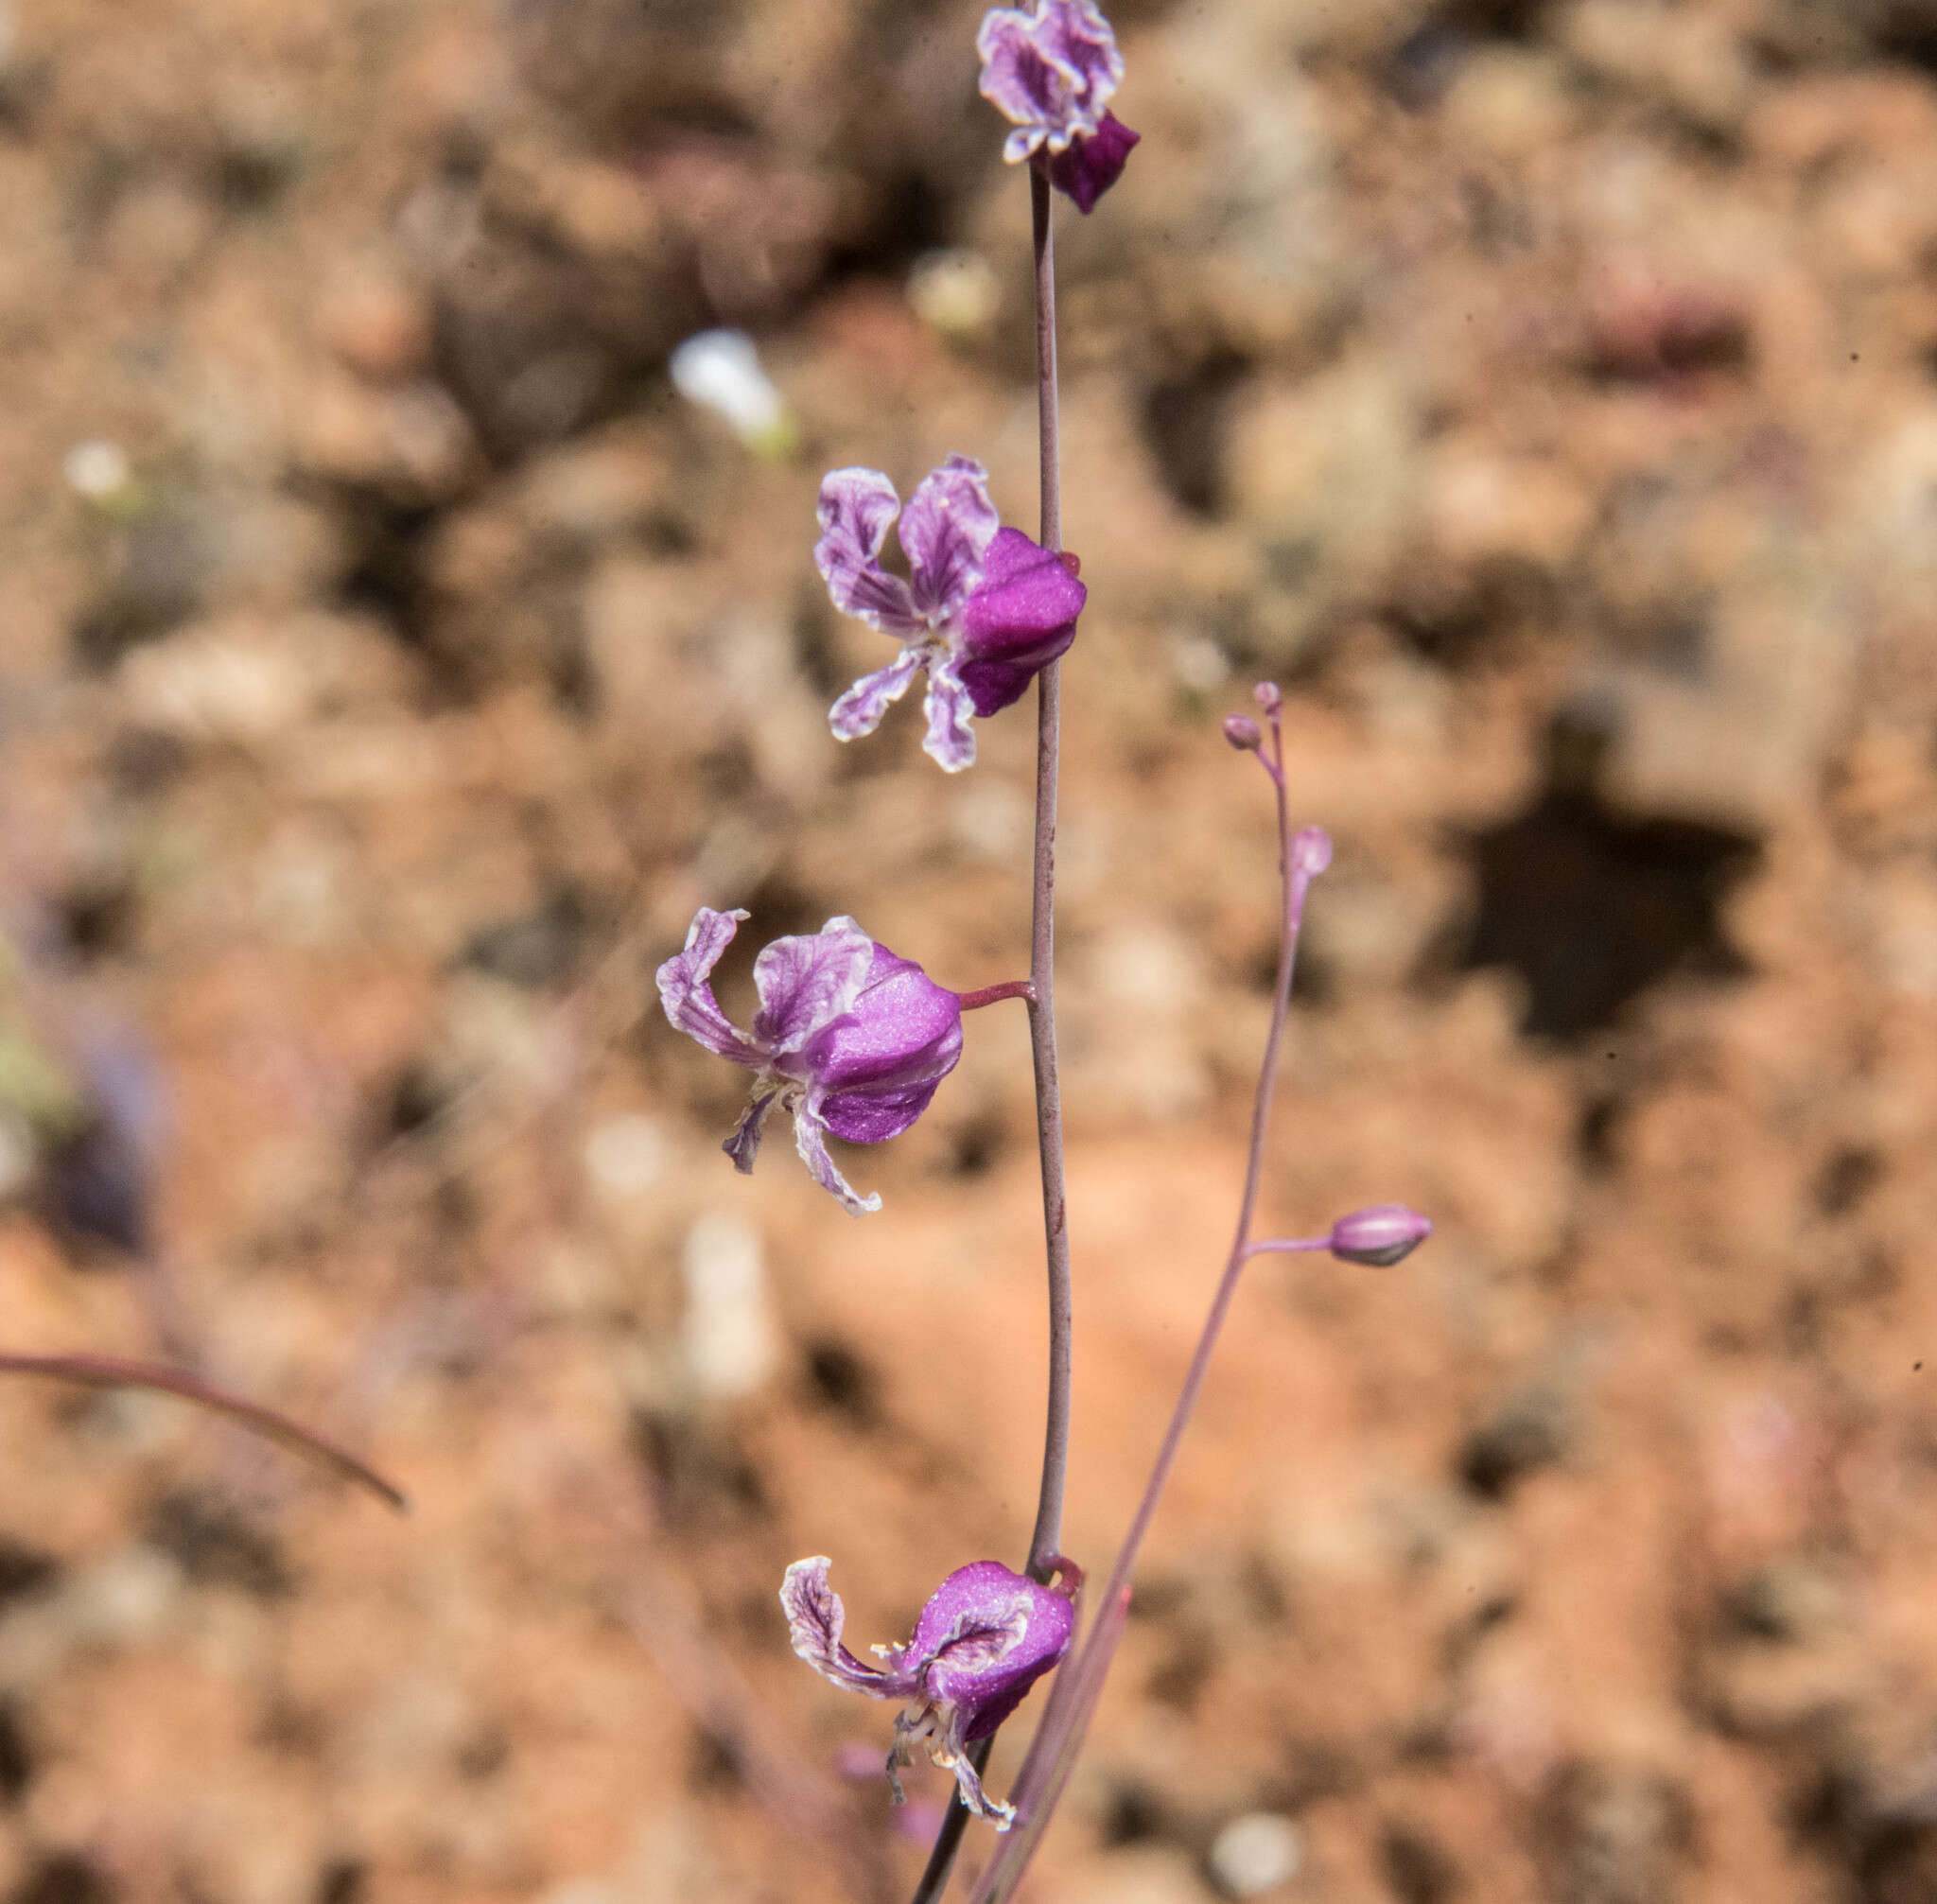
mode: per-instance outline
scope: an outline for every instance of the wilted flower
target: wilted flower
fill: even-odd
[[[846,1609],[828,1584],[829,1559],[816,1556],[789,1566],[780,1593],[794,1652],[837,1686],[876,1698],[910,1702],[895,1721],[895,1741],[887,1765],[896,1803],[903,1799],[897,1771],[912,1761],[914,1746],[924,1743],[932,1761],[954,1773],[964,1804],[1003,1830],[1015,1816],[1011,1807],[987,1798],[965,1749],[995,1730],[1019,1704],[1035,1680],[1057,1663],[1069,1645],[1073,1624],[1073,1591],[1081,1577],[1064,1562],[1054,1587],[1045,1587],[994,1561],[976,1562],[951,1574],[928,1599],[907,1646],[872,1648],[884,1664],[877,1668],[859,1660],[842,1642]]]
[[[979,90],[1016,125],[1005,142],[1004,158],[1011,164],[1041,156],[1051,182],[1087,213],[1119,176],[1139,137],[1107,110],[1124,76],[1124,63],[1108,23],[1091,0],[1036,0],[1035,9],[995,8],[986,15],[976,41],[983,66]]]
[[[1001,528],[981,463],[955,454],[919,484],[904,511],[891,480],[880,471],[853,466],[830,472],[821,484],[815,560],[836,607],[903,641],[897,660],[856,682],[830,708],[829,727],[843,742],[871,732],[921,670],[927,673],[925,751],[949,772],[971,765],[977,749],[968,720],[992,714],[1019,699],[1032,677],[1069,649],[1087,592],[1064,558],[1038,546],[1019,530]],[[882,568],[880,554],[899,513],[899,538],[911,568],[907,581]]]
[[[1387,1203],[1364,1208],[1335,1221],[1329,1235],[1329,1249],[1335,1258],[1370,1266],[1391,1266],[1407,1255],[1432,1233],[1433,1224],[1428,1218],[1399,1203]]]
[[[850,917],[832,917],[819,934],[777,938],[759,954],[753,974],[760,1003],[749,1035],[728,1022],[711,991],[710,974],[747,912],[699,910],[681,952],[657,969],[657,986],[669,1021],[710,1051],[756,1072],[749,1106],[724,1148],[742,1172],[751,1171],[767,1114],[777,1108],[794,1113],[797,1151],[817,1180],[856,1215],[880,1209],[879,1196],[863,1198],[846,1182],[825,1148],[828,1132],[853,1143],[877,1143],[899,1134],[915,1122],[961,1055],[962,1038],[959,996],[931,982],[917,966],[870,940]]]

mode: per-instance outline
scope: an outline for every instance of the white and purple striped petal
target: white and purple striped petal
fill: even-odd
[[[914,1689],[913,1675],[880,1670],[860,1660],[844,1645],[845,1607],[829,1583],[830,1562],[827,1557],[811,1557],[787,1567],[779,1596],[788,1621],[791,1643],[796,1655],[836,1685],[874,1698],[906,1698]]]
[[[811,1091],[796,1104],[794,1112],[796,1150],[816,1181],[853,1215],[877,1213],[881,1206],[880,1195],[874,1193],[864,1197],[852,1188],[834,1163],[826,1147],[827,1129],[818,1092]]]
[[[917,610],[933,623],[951,620],[980,580],[984,554],[1000,525],[983,464],[970,458],[951,453],[943,465],[929,474],[916,488],[901,516],[897,533],[911,568],[913,598]]]
[[[722,913],[703,906],[691,922],[683,952],[659,965],[654,977],[669,1022],[714,1054],[757,1069],[766,1061],[763,1050],[727,1020],[718,1004],[709,983],[710,974],[736,932],[738,922],[750,917],[743,909]]]
[[[816,563],[837,608],[883,632],[899,636],[916,633],[923,625],[906,582],[883,568],[879,558],[900,505],[893,482],[881,472],[856,466],[831,471],[821,485],[816,517],[823,532],[813,550]]]
[[[829,712],[829,727],[836,739],[846,742],[874,732],[891,704],[900,698],[926,662],[921,648],[906,646],[893,663],[860,679],[837,699]]]
[[[850,917],[829,919],[818,934],[786,936],[773,941],[759,953],[755,966],[755,983],[761,1004],[753,1020],[753,1035],[770,1059],[796,1053],[850,1011],[867,980],[876,947]]]
[[[974,711],[972,696],[949,660],[932,659],[929,668],[929,684],[923,706],[928,726],[922,749],[947,772],[960,772],[972,765],[976,757],[976,739],[969,724]]]

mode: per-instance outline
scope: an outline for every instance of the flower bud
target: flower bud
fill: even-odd
[[[1293,838],[1290,856],[1291,871],[1313,878],[1324,872],[1330,865],[1333,855],[1333,846],[1329,835],[1319,827],[1307,827],[1300,830]]]
[[[1232,748],[1239,751],[1255,751],[1261,747],[1263,737],[1257,723],[1246,716],[1234,715],[1226,718],[1223,724],[1224,737]]]
[[[1398,1264],[1433,1232],[1431,1220],[1402,1204],[1387,1203],[1361,1209],[1336,1220],[1330,1233],[1330,1251],[1336,1259],[1382,1268]]]
[[[1256,685],[1253,691],[1256,704],[1267,717],[1276,717],[1283,703],[1282,693],[1277,684],[1266,681]]]

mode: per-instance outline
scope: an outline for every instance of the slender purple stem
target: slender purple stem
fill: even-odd
[[[1014,980],[958,994],[959,1008],[965,1012],[982,1008],[999,1002],[1017,998],[1033,1001],[1035,994],[1033,983],[1028,980]]]
[[[1048,1281],[1049,1362],[1043,1463],[1026,1571],[1047,1583],[1059,1557],[1071,1422],[1073,1290],[1067,1222],[1063,1136],[1053,987],[1055,871],[1060,732],[1060,662],[1052,663],[1039,673],[1036,816],[1033,863],[1029,1019],[1036,1092]],[[1050,550],[1060,550],[1059,425],[1052,191],[1045,168],[1030,165],[1040,463],[1040,545]],[[958,1796],[952,1799],[911,1904],[934,1904],[946,1889],[968,1813]],[[986,1764],[992,1738],[981,1742],[977,1770]]]
[[[1244,1255],[1248,1258],[1262,1254],[1320,1251],[1330,1249],[1332,1241],[1329,1231],[1327,1235],[1312,1238],[1292,1239],[1277,1238],[1250,1242],[1245,1246]]]
[[[1053,987],[1056,847],[1059,765],[1060,661],[1038,674],[1038,775],[1033,868],[1030,1028],[1036,1089],[1049,1296],[1049,1364],[1044,1458],[1027,1571],[1047,1582],[1059,1551],[1070,1432],[1073,1297],[1065,1192],[1063,1134]],[[1052,201],[1047,171],[1034,165],[1030,168],[1040,456],[1041,546],[1060,550],[1059,423]]]
[[[1019,1881],[1054,1808],[1098,1697],[1127,1613],[1132,1571],[1178,1453],[1251,1246],[1249,1236],[1262,1183],[1266,1137],[1306,893],[1314,872],[1299,865],[1294,854],[1283,777],[1282,726],[1275,707],[1270,714],[1271,754],[1259,757],[1273,783],[1283,884],[1281,948],[1270,1022],[1254,1099],[1246,1177],[1232,1246],[1144,1493],[1098,1602],[1094,1623],[1079,1650],[1061,1668],[1011,1796],[1019,1815],[999,1854],[981,1876],[970,1904],[1002,1904]]]

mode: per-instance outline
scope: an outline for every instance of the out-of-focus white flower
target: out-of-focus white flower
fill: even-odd
[[[132,473],[127,453],[116,444],[102,439],[91,439],[71,445],[62,460],[63,477],[72,490],[91,501],[101,501],[125,489]],[[4,0],[0,0],[0,61],[4,61],[8,30]]]
[[[1302,1841],[1294,1821],[1277,1813],[1252,1812],[1232,1819],[1217,1833],[1210,1852],[1211,1870],[1221,1886],[1233,1896],[1249,1898],[1276,1889],[1295,1877],[1302,1864]]]
[[[688,399],[720,414],[747,446],[762,456],[780,459],[791,453],[798,435],[791,410],[762,368],[756,346],[744,333],[730,329],[712,329],[689,337],[672,351],[668,367],[675,388]]]

